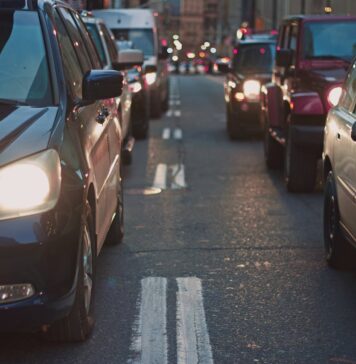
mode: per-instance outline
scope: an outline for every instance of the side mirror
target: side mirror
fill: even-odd
[[[120,96],[122,92],[123,86],[123,75],[119,72],[111,70],[91,70],[84,76],[82,88],[83,92],[83,101],[88,102],[93,102],[97,100],[102,100]]]
[[[131,49],[129,50],[125,50],[119,51],[118,60],[117,64],[115,65],[115,69],[118,70],[125,70],[130,69],[136,66],[142,66],[144,62],[144,55],[142,51],[138,50]]]
[[[351,129],[351,137],[353,141],[356,141],[356,122],[354,122]]]
[[[224,73],[222,74],[226,74],[229,73],[231,69],[229,64],[227,63],[220,63],[217,65],[218,67],[219,72]]]
[[[276,65],[279,67],[289,68],[292,64],[293,61],[294,51],[290,49],[281,49],[276,51]]]
[[[166,46],[162,46],[161,49],[161,51],[159,55],[159,59],[162,60],[167,60],[169,58],[168,47]]]

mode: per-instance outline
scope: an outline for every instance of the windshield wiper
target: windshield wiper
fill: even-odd
[[[0,98],[0,105],[4,105],[17,106],[29,106],[29,104],[25,102],[17,100],[7,99]]]

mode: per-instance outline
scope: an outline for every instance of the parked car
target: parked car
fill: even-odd
[[[275,41],[267,39],[265,40],[248,40],[240,41],[233,51],[233,55],[231,63],[221,63],[219,67],[223,70],[227,71],[227,76],[224,85],[225,100],[226,106],[227,130],[228,134],[231,139],[235,139],[243,136],[247,133],[255,133],[261,131],[260,120],[260,97],[261,87],[266,83],[271,81],[273,64],[275,56]]]
[[[356,244],[356,219],[355,221],[356,207],[355,203],[356,197],[356,110],[355,106],[356,94],[356,63],[354,63],[348,75],[339,104],[333,109],[329,113],[326,123],[324,137],[323,159],[325,188],[324,193],[324,238],[326,254],[326,259],[329,265],[335,268],[350,268],[356,266],[356,251],[354,247]]]
[[[132,95],[131,116],[132,132],[135,139],[146,139],[148,135],[149,128],[150,110],[150,98],[148,86],[145,80],[142,66],[137,66],[132,68],[127,72],[128,78],[128,82]],[[133,49],[133,43],[125,40],[124,42],[115,42],[121,50],[129,49]]]
[[[119,52],[116,46],[115,39],[112,33],[106,26],[103,20],[89,16],[86,13],[82,13],[82,19],[86,25],[96,47],[104,69],[112,69],[121,71],[124,77],[123,90],[121,96],[117,100],[117,104],[123,135],[123,160],[126,164],[130,164],[132,159],[132,152],[134,144],[132,116],[132,102],[134,93],[129,85],[129,80],[128,71],[133,67],[138,66],[142,66],[143,62],[143,55],[142,51],[136,50],[123,50]]]
[[[129,41],[133,43],[134,48],[142,50],[145,56],[144,71],[150,94],[150,113],[152,117],[159,118],[163,112],[169,109],[169,85],[168,56],[167,47],[162,47],[159,42],[156,22],[151,9],[109,9],[107,10],[95,10],[94,14],[103,19],[112,31],[117,41]]]
[[[321,156],[323,141],[323,132],[327,113],[331,107],[338,103],[341,93],[341,87],[350,63],[356,53],[355,42],[352,35],[356,30],[356,17],[318,16],[297,16],[286,19],[281,26],[277,45],[276,62],[273,74],[273,82],[262,89],[262,116],[261,120],[265,131],[265,158],[268,168],[277,168],[282,166],[284,161],[285,180],[288,191],[293,192],[311,192],[314,188],[316,179],[317,161]]]
[[[120,171],[122,134],[115,99],[121,93],[123,78],[119,71],[103,70],[91,39],[78,13],[62,2],[47,0],[0,1],[0,232],[0,331],[24,330],[35,331],[41,330],[48,339],[62,341],[83,341],[92,332],[94,320],[94,297],[96,277],[96,259],[105,241],[112,244],[121,243],[123,236],[123,203]]]

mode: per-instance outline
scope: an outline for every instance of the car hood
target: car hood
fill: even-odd
[[[0,105],[0,166],[25,157],[47,148],[55,124],[58,108],[54,107],[38,108],[26,106],[21,106],[17,107],[5,105]]]
[[[309,76],[311,80],[315,82],[330,83],[342,83],[344,80],[347,73],[347,69],[343,67],[339,68],[341,67],[337,68],[323,69],[318,69],[310,70],[309,72]]]
[[[250,80],[257,80],[261,82],[261,84],[265,84],[271,81],[272,75],[272,73],[254,73],[248,74],[250,73],[246,73],[242,75],[242,74],[239,75],[241,80],[243,81]]]

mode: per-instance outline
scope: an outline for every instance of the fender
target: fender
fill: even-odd
[[[321,98],[317,92],[302,92],[298,93],[291,94],[290,103],[290,107],[292,114],[297,115],[310,115],[308,116],[317,115],[324,115],[325,112]]]
[[[272,83],[269,83],[262,87],[261,94],[262,92],[262,112],[264,112],[266,116],[268,121],[269,127],[283,127],[283,119],[284,115],[283,108],[283,96],[281,88]]]

